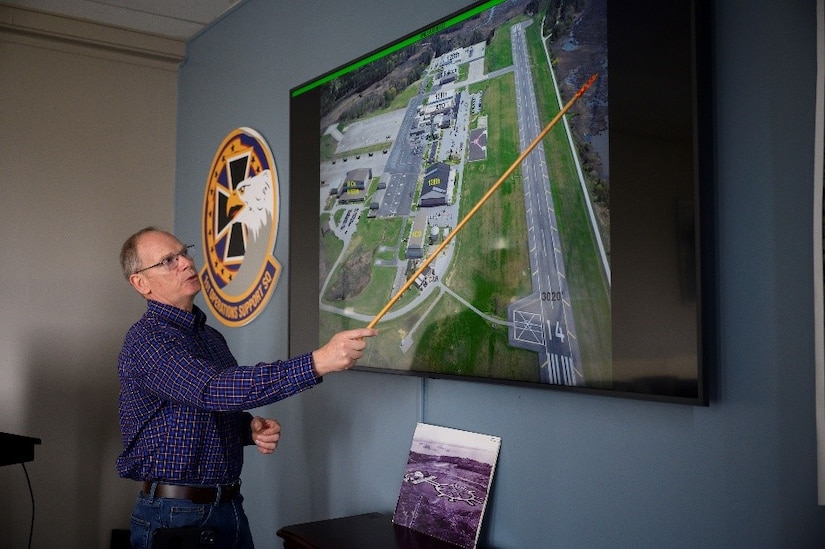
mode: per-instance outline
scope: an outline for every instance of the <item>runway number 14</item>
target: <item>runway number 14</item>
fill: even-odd
[[[566,338],[566,334],[564,329],[558,320],[555,324],[555,330],[550,330],[555,337],[557,339],[563,343]],[[552,340],[552,335],[551,338]]]

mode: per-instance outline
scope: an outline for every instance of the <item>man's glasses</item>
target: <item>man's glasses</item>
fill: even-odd
[[[178,266],[179,258],[182,257],[189,259],[191,258],[189,251],[195,246],[192,244],[185,246],[181,251],[167,255],[157,263],[134,272],[134,274],[137,274],[153,268],[162,266],[168,271],[172,271]]]

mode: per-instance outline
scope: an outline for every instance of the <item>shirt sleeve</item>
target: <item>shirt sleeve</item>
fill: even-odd
[[[133,349],[133,358],[136,366],[133,370],[134,380],[147,392],[164,399],[210,411],[241,411],[273,403],[298,393],[317,384],[321,379],[315,375],[310,352],[290,359],[259,363],[254,366],[238,366],[222,339],[194,345],[173,333],[155,330],[149,337],[144,337],[138,349]]]
[[[243,437],[243,445],[246,446],[253,444],[251,428],[251,422],[253,418],[252,414],[248,412],[243,412],[243,420],[246,426]]]
[[[272,403],[296,394],[319,383],[321,379],[315,375],[310,354],[304,354],[288,360],[268,363],[262,362],[250,367],[234,367],[221,371],[219,375],[209,380],[204,397],[204,404],[211,409],[248,409]]]

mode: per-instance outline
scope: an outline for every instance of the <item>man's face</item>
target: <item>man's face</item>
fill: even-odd
[[[168,258],[172,258],[171,264],[175,265],[170,269],[163,265],[154,266],[130,276],[130,282],[144,297],[189,311],[192,310],[194,298],[201,289],[200,282],[193,259],[185,255],[186,247],[174,236],[161,232],[150,232],[141,236],[137,245],[138,255],[141,260],[142,269],[159,263]]]

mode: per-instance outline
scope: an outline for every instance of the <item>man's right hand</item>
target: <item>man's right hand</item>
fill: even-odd
[[[358,329],[348,330],[337,333],[323,346],[312,354],[315,371],[318,376],[322,376],[332,372],[342,371],[351,368],[362,355],[367,345],[364,338],[378,335],[377,330],[369,328],[360,328]]]

